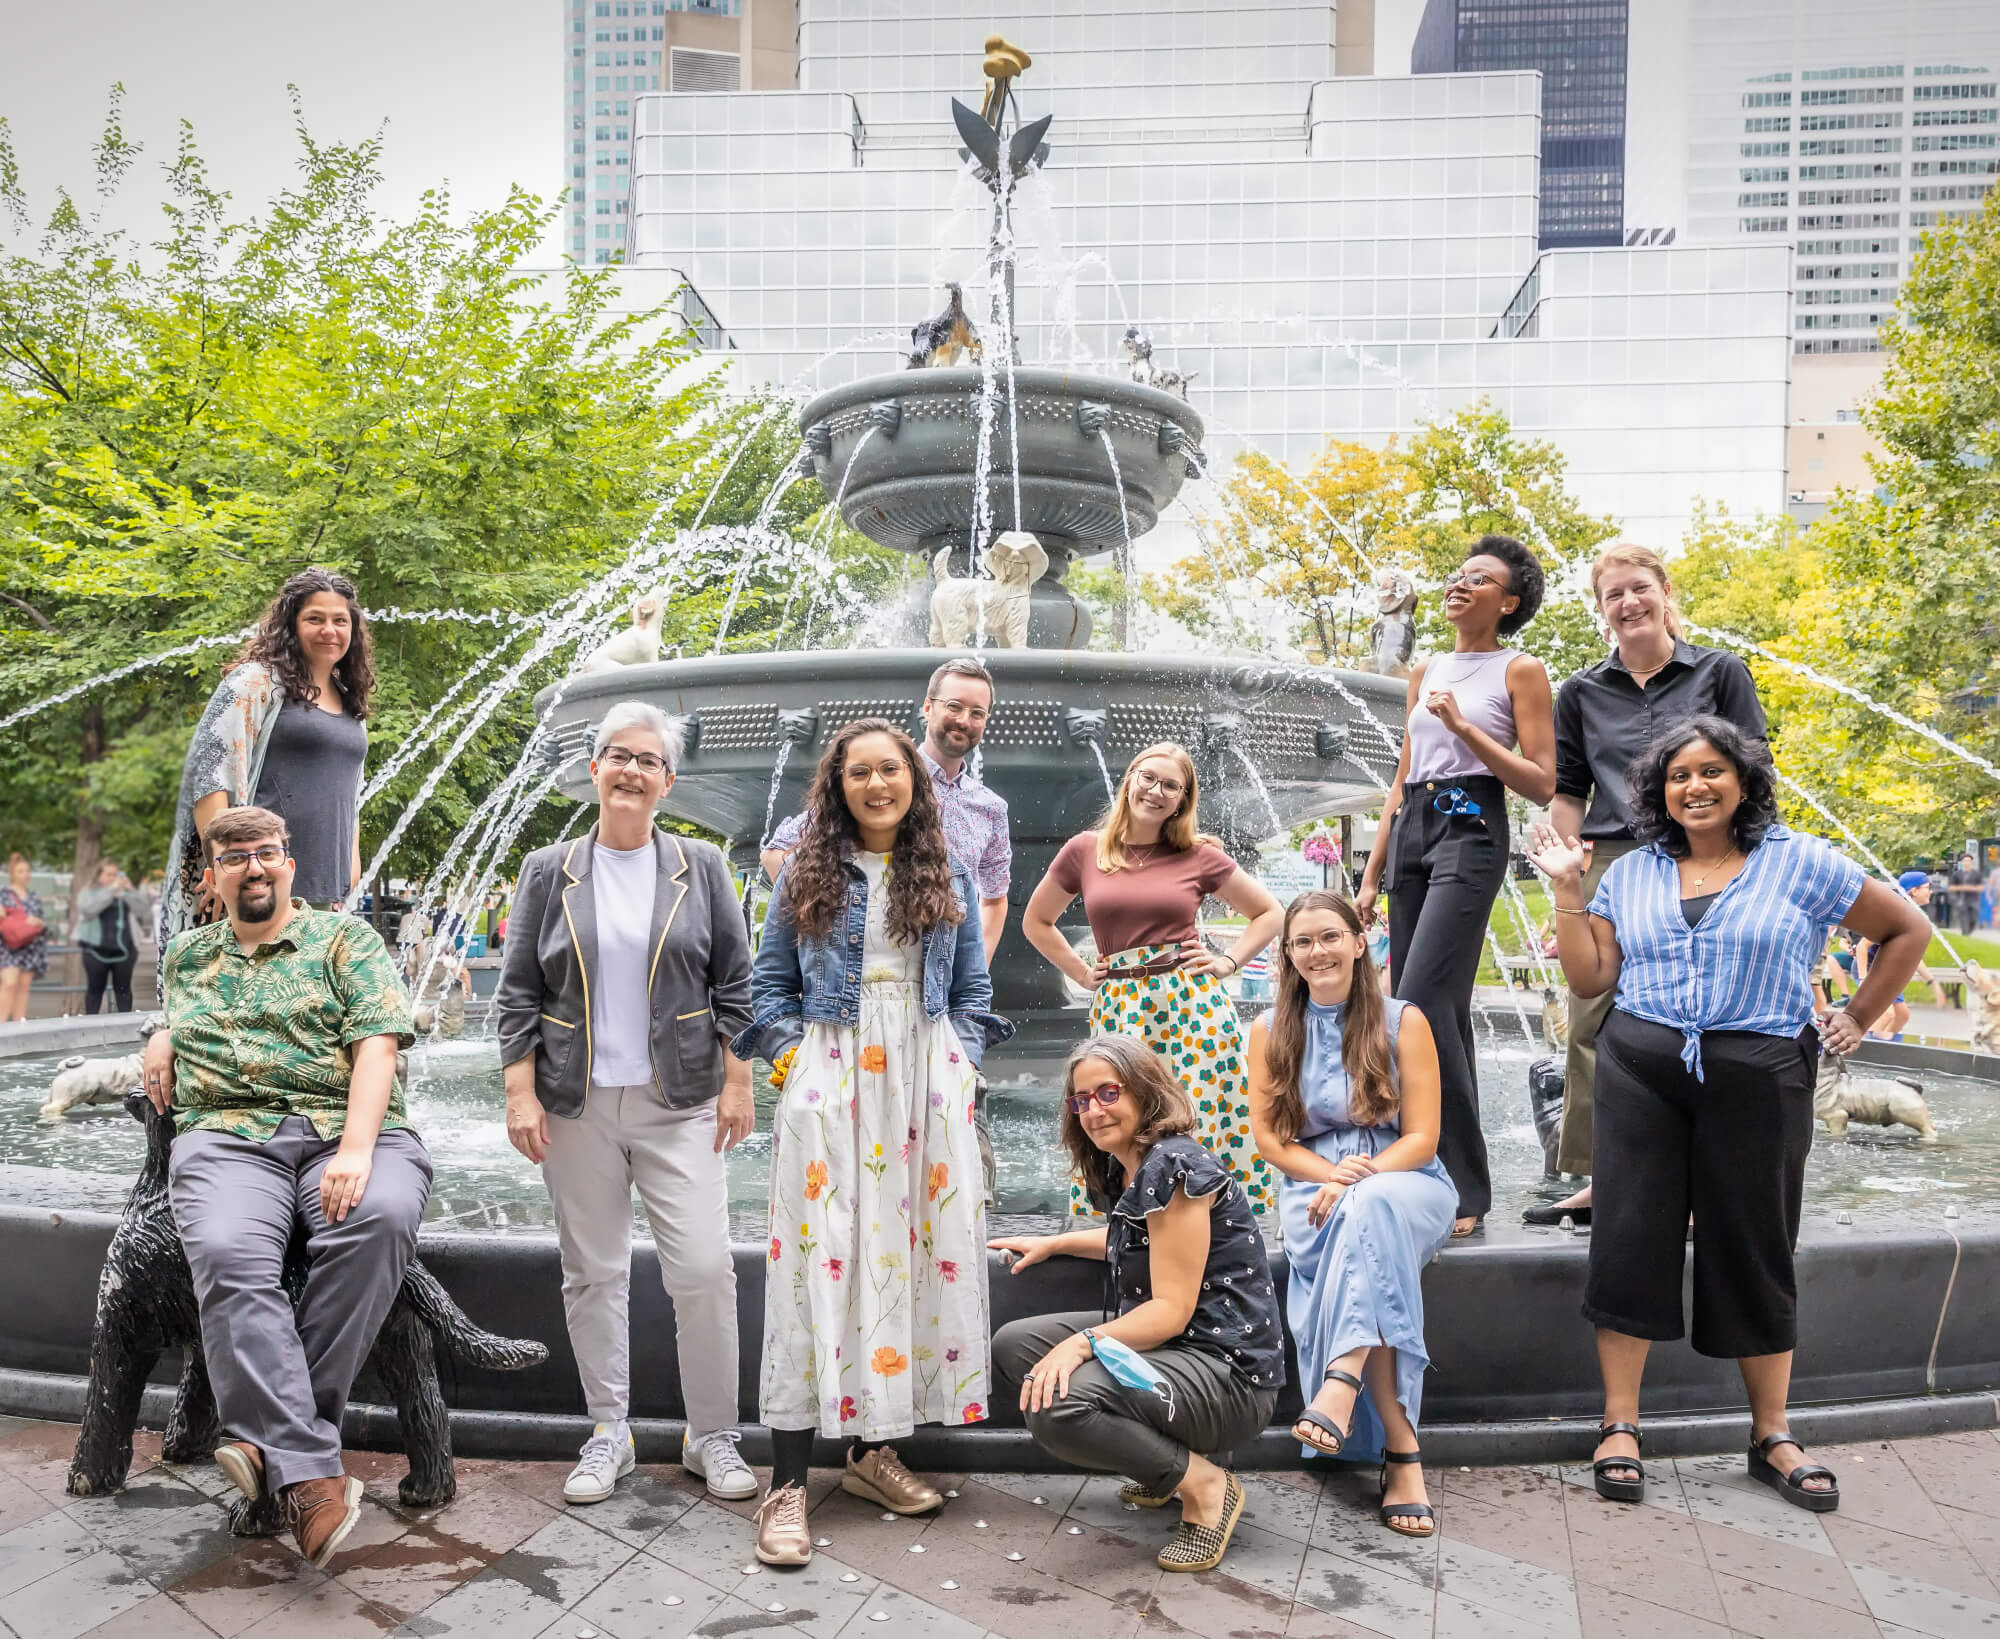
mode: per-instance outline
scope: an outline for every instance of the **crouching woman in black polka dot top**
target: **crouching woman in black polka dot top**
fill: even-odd
[[[1077,1467],[1130,1477],[1123,1499],[1149,1508],[1180,1500],[1182,1524],[1157,1561],[1167,1571],[1204,1571],[1219,1564],[1244,1507],[1244,1491],[1227,1467],[1233,1449],[1252,1440],[1269,1419],[1285,1377],[1283,1338],[1268,1255],[1244,1190],[1217,1158],[1190,1136],[1196,1122],[1186,1091],[1147,1043],[1123,1034],[1098,1034],[1077,1048],[1067,1061],[1061,1136],[1106,1225],[1061,1235],[993,1240],[991,1247],[1014,1255],[1014,1273],[1055,1255],[1100,1259],[1107,1265],[1102,1311],[1053,1314],[1011,1322],[994,1337],[994,1362],[1000,1376],[1020,1385],[1020,1406],[1033,1439],[1050,1455]]]

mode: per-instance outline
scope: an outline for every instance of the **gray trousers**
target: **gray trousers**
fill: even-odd
[[[199,1303],[204,1353],[222,1427],[260,1450],[271,1489],[342,1473],[340,1422],[353,1383],[402,1284],[433,1176],[427,1150],[414,1132],[396,1128],[379,1134],[362,1200],[336,1225],[320,1209],[319,1178],[339,1145],[317,1137],[305,1118],[292,1116],[265,1142],[199,1129],[176,1136],[170,1152],[170,1198]],[[302,1300],[295,1314],[280,1277],[295,1222],[305,1226],[310,1267]]]
[[[1172,1404],[1151,1391],[1123,1385],[1093,1358],[1071,1375],[1067,1397],[1025,1418],[1030,1434],[1041,1448],[1059,1460],[1087,1470],[1124,1475],[1163,1497],[1179,1487],[1192,1451],[1228,1465],[1233,1449],[1255,1438],[1268,1421],[1277,1400],[1277,1389],[1253,1389],[1220,1358],[1184,1344],[1170,1343],[1145,1352],[1145,1359],[1172,1383]],[[1104,1324],[1102,1312],[1094,1310],[1026,1318],[1006,1324],[993,1339],[993,1359],[998,1376],[1017,1389],[1028,1371],[1054,1346],[1087,1327]]]
[[[1594,997],[1582,998],[1568,992],[1568,1041],[1565,1060],[1564,1100],[1556,1163],[1559,1172],[1588,1177],[1592,1169],[1594,1091],[1597,1037],[1615,1002],[1616,986]],[[1583,880],[1583,897],[1587,906],[1610,865],[1639,846],[1635,841],[1597,841]]]

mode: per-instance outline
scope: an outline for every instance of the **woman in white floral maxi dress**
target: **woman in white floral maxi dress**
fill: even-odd
[[[758,1554],[769,1563],[798,1563],[810,1555],[803,1492],[813,1433],[849,1442],[842,1488],[899,1513],[926,1512],[942,1500],[883,1444],[925,1423],[963,1426],[985,1420],[989,1397],[989,1321],[981,1166],[973,1118],[975,1066],[988,1038],[1008,1031],[986,1011],[991,995],[972,887],[948,862],[932,790],[908,738],[885,723],[864,719],[835,738],[813,783],[813,821],[775,889],[752,982],[756,1021],[740,1042],[772,1060],[781,1091],[776,1111],[760,1404],[775,1452],[771,1490],[759,1512]]]

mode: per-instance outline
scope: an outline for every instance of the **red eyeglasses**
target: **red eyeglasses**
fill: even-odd
[[[1080,1115],[1088,1109],[1093,1101],[1106,1108],[1115,1104],[1125,1091],[1120,1083],[1108,1082],[1095,1088],[1073,1094],[1065,1100],[1070,1111]]]

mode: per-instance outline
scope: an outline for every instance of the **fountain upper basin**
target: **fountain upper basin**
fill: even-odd
[[[1068,558],[1096,553],[1124,542],[1148,532],[1178,492],[1204,436],[1203,420],[1178,396],[1113,377],[1018,365],[998,372],[984,516],[993,528],[1034,532],[1051,555],[1056,579]],[[917,553],[970,544],[984,377],[978,367],[904,370],[853,382],[819,395],[802,409],[800,421],[818,478],[829,495],[841,495],[841,513],[847,524],[878,543]],[[1105,451],[1100,428],[1116,454],[1117,479]]]

